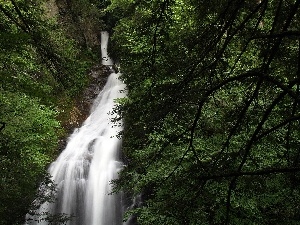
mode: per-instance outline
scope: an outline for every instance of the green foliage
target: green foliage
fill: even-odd
[[[100,47],[100,31],[104,29],[105,25],[103,20],[104,14],[102,9],[104,7],[101,1],[95,0],[68,0],[70,1],[56,0],[59,12],[58,20],[63,24],[67,24],[65,30],[68,36],[73,38],[83,49],[87,49],[93,52],[97,55],[101,54],[98,49]]]
[[[10,0],[8,1],[0,1],[0,75],[1,79],[0,92],[0,171],[0,224],[22,224],[33,200],[36,196],[36,190],[40,182],[45,182],[46,168],[57,154],[58,141],[62,136],[63,132],[58,118],[63,118],[59,115],[65,112],[63,107],[69,106],[68,100],[77,95],[88,82],[86,71],[94,59],[88,51],[79,48],[75,40],[68,38],[66,34],[66,28],[54,18],[49,18],[44,10],[46,1]],[[50,199],[44,199],[41,203]]]
[[[76,95],[87,82],[85,72],[91,64],[91,57],[85,54],[79,49],[74,40],[66,37],[65,30],[53,19],[46,19],[40,5],[44,2],[16,1],[7,1],[7,4],[2,4],[0,8],[1,28],[1,41],[3,47],[0,54],[2,60],[1,67],[3,76],[6,76],[8,83],[15,83],[10,78],[12,73],[18,81],[20,75],[22,80],[29,80],[22,83],[30,82],[26,85],[32,87],[33,82],[37,86],[45,85],[39,90],[35,90],[39,87],[32,91],[40,94],[39,98],[50,93],[41,93],[44,90],[55,92],[62,91],[71,95]],[[22,89],[22,86],[13,86],[12,88]],[[23,89],[28,89],[28,86]]]
[[[171,0],[161,1],[113,1],[107,9],[119,15],[119,21],[114,31],[113,39],[121,59],[123,78],[129,89],[128,99],[124,100],[119,110],[125,120],[124,141],[123,148],[128,164],[122,172],[119,180],[115,181],[116,190],[121,189],[129,192],[134,196],[142,193],[142,206],[132,210],[140,224],[299,224],[299,207],[294,199],[299,199],[299,122],[300,118],[299,97],[300,86],[299,39],[299,1],[262,0],[261,2],[253,1],[228,0],[218,1]]]
[[[47,204],[52,203],[56,200],[57,192],[57,187],[52,180],[50,174],[46,174],[42,181],[39,183],[39,187],[35,196],[35,200],[31,203],[29,210],[29,211],[26,215],[26,223],[24,224],[31,224],[32,221],[47,222],[45,223],[56,225],[66,224],[70,219],[69,215],[63,213],[57,214],[54,215],[47,211],[39,211],[40,207],[45,207]]]
[[[42,180],[45,173],[45,167],[50,161],[54,154],[54,150],[57,146],[56,142],[59,134],[58,129],[60,127],[58,121],[55,119],[56,115],[54,111],[48,107],[41,105],[37,99],[31,98],[25,94],[21,93],[13,93],[5,91],[1,91],[1,97],[0,101],[1,109],[0,118],[5,124],[5,128],[1,131],[0,140],[1,183],[0,184],[1,192],[0,196],[1,202],[0,208],[1,224],[13,224],[22,222],[29,206],[34,197],[36,185]]]

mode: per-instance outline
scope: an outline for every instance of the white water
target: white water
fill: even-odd
[[[106,84],[101,92],[95,100],[91,110],[91,113],[84,123],[81,128],[75,130],[69,139],[66,148],[60,155],[55,162],[51,164],[49,171],[58,189],[56,203],[44,203],[38,213],[47,212],[53,214],[65,213],[74,217],[66,224],[73,225],[121,225],[123,212],[120,195],[110,195],[111,189],[110,180],[117,178],[117,173],[121,169],[122,165],[119,158],[119,149],[122,141],[115,136],[122,130],[121,125],[117,126],[110,121],[117,116],[112,111],[115,106],[115,99],[125,97],[125,84],[118,79],[119,74],[113,73],[109,76]],[[45,221],[32,221],[28,224],[49,224]],[[34,218],[38,220],[43,218]]]
[[[101,46],[102,60],[102,64],[105,65],[109,65],[109,66],[113,65],[113,63],[112,59],[108,56],[107,48],[109,39],[109,35],[107,31],[102,31],[101,34]]]

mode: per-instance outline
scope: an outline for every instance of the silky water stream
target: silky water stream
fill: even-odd
[[[53,203],[46,203],[41,206],[40,213],[46,212],[52,214],[66,214],[72,217],[67,223],[69,225],[119,225],[123,224],[122,219],[124,208],[123,210],[122,198],[121,194],[111,194],[111,188],[110,181],[117,178],[117,173],[122,167],[122,163],[120,160],[120,151],[121,140],[116,137],[123,127],[110,121],[117,116],[113,111],[115,104],[115,99],[125,97],[125,91],[126,87],[124,83],[118,79],[120,74],[113,73],[109,75],[106,85],[94,101],[90,115],[79,129],[75,130],[69,139],[67,145],[55,162],[50,165],[49,172],[57,186],[57,200]],[[108,37],[107,32],[102,32],[101,42],[102,46],[102,64],[107,65],[112,63],[108,57],[106,52]],[[31,220],[28,224],[48,224],[48,222]]]

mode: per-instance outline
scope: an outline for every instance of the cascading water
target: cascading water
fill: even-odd
[[[110,181],[117,178],[117,172],[121,169],[122,164],[119,160],[119,152],[121,141],[115,136],[122,130],[121,125],[117,126],[111,122],[111,119],[117,116],[112,112],[115,105],[115,99],[125,97],[125,84],[118,79],[119,74],[113,73],[108,77],[107,82],[103,89],[95,100],[91,110],[91,113],[84,123],[81,128],[75,130],[71,136],[65,149],[57,159],[49,168],[49,172],[57,186],[57,199],[55,203],[46,203],[41,206],[40,212],[45,211],[53,215],[63,213],[72,216],[71,220],[67,222],[70,225],[118,225],[122,224],[123,209],[121,201],[121,195],[110,195],[111,190]],[[106,32],[102,32],[102,58],[106,63],[108,58],[106,50],[107,44],[108,37]],[[28,224],[49,224],[44,221],[32,221]]]
[[[102,60],[102,64],[105,65],[111,66],[113,65],[113,61],[112,60],[108,55],[107,48],[109,39],[109,35],[107,31],[102,31],[101,34],[101,48]]]

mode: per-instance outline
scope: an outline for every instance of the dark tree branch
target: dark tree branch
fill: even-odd
[[[226,210],[225,225],[229,225],[230,223],[230,217],[231,201],[231,197],[232,193],[235,188],[237,180],[237,178],[235,179],[233,179],[230,183],[227,194],[226,201]]]
[[[246,101],[245,105],[240,113],[238,118],[234,126],[230,131],[226,140],[223,145],[222,149],[221,150],[218,154],[215,161],[214,160],[213,167],[214,167],[218,161],[218,159],[220,156],[229,145],[230,141],[232,137],[235,133],[238,127],[240,126],[243,119],[244,118],[247,111],[251,104],[257,96],[262,83],[262,80],[260,79],[257,84],[255,89],[251,97],[251,98]]]
[[[287,119],[283,121],[277,125],[273,127],[266,131],[265,131],[258,136],[256,137],[256,141],[257,141],[268,135],[273,132],[281,128],[287,124],[291,124],[290,123],[295,121],[300,120],[300,115],[296,116],[294,116]],[[289,137],[288,135],[287,139]]]
[[[241,163],[240,164],[237,170],[237,171],[241,171],[246,161],[251,149],[253,145],[256,141],[257,140],[257,136],[262,129],[263,126],[267,120],[274,108],[283,98],[287,93],[286,92],[282,92],[275,98],[271,104],[266,110],[262,118],[256,128],[250,139],[247,143],[244,149],[243,146],[240,150],[240,152],[244,152]]]
[[[276,34],[265,35],[255,36],[252,37],[251,40],[258,39],[272,39],[276,38],[293,37],[300,37],[300,31],[287,31],[285,32],[284,32]]]
[[[233,177],[252,176],[260,176],[276,174],[285,173],[291,173],[300,172],[300,167],[289,167],[285,168],[268,168],[260,170],[252,171],[239,171],[221,174],[211,175],[204,176],[200,176],[196,179],[198,179],[202,181],[215,180],[229,178]]]
[[[259,10],[262,6],[266,6],[263,9],[263,11],[260,16],[261,19],[267,8],[267,6],[268,0],[265,0],[258,4],[257,7],[248,15],[247,16],[235,29],[231,34],[230,32],[228,39],[227,38],[222,49],[219,54],[222,55],[230,42],[235,35],[245,27],[245,26],[253,17]],[[256,23],[256,26],[258,26],[258,25],[260,21]]]
[[[154,69],[155,62],[156,60],[157,42],[157,34],[159,26],[162,21],[164,13],[167,7],[168,3],[169,0],[165,0],[161,3],[160,8],[160,13],[158,19],[157,19],[154,31],[153,37],[153,41],[151,57],[152,69]]]
[[[298,65],[297,74],[297,78],[300,80],[300,39],[298,39],[298,63],[297,61]],[[299,149],[296,156],[294,161],[293,164],[293,165],[297,165],[299,161],[300,155],[300,149]],[[297,85],[297,87],[296,93],[299,97],[300,91],[300,82],[298,82]],[[294,102],[295,108],[296,106],[296,102]],[[299,102],[298,105],[300,104]]]
[[[268,81],[284,91],[285,92],[289,94],[289,95],[300,103],[300,96],[297,95],[291,88],[300,81],[299,79],[296,79],[290,82],[291,83],[287,86],[286,87],[283,83],[268,75],[259,71],[252,70],[245,73],[232,77],[226,79],[221,82],[208,90],[202,99],[201,103],[202,101],[206,101],[208,97],[216,91],[220,89],[230,83],[236,81],[242,81],[245,79],[255,77],[253,78],[259,79],[261,78]]]
[[[23,31],[26,33],[29,33],[29,31],[25,25],[20,23],[19,22],[11,13],[0,4],[0,11],[2,11],[5,16],[10,20],[18,27]]]
[[[193,154],[199,164],[201,162],[199,157],[197,153],[193,144],[190,146],[191,151],[192,149]]]
[[[290,25],[291,25],[292,21],[298,10],[300,4],[300,0],[296,0],[295,4],[290,6],[290,13],[287,18],[282,28],[281,33],[287,32]],[[269,67],[279,49],[279,45],[280,46],[283,39],[283,35],[282,37],[279,37],[276,42],[272,49],[271,48],[270,54],[268,58],[264,63],[264,70],[267,70]]]
[[[251,138],[248,142],[244,149],[240,149],[240,152],[244,151],[243,157],[241,162],[237,170],[237,173],[240,173],[250,153],[252,146],[255,142],[258,134],[267,120],[274,108],[282,99],[286,94],[286,92],[282,92],[282,93],[278,95],[265,112],[261,120],[257,126]],[[234,176],[231,181],[230,184],[228,191],[226,209],[226,224],[230,224],[229,223],[230,203],[231,195],[236,183],[239,176]]]
[[[203,105],[204,105],[204,102],[201,102],[198,106],[197,112],[195,116],[195,118],[192,125],[191,130],[189,144],[189,149],[190,147],[193,151],[196,158],[199,163],[200,161],[194,149],[193,144],[194,136],[198,122],[200,118]]]
[[[165,181],[169,179],[175,172],[180,166],[182,163],[186,155],[190,150],[190,146],[189,146],[184,153],[180,159],[178,163],[174,169],[172,171],[164,180]]]
[[[29,33],[31,30],[30,26],[29,25],[23,15],[20,9],[14,0],[10,0],[13,5],[16,12],[18,16],[26,28],[26,29]]]
[[[192,66],[188,76],[183,80],[182,79],[181,84],[186,84],[192,81],[195,77],[194,71],[204,62],[207,57],[212,50],[215,49],[218,44],[228,31],[228,30],[234,23],[239,11],[242,7],[244,1],[240,1],[236,2],[232,1],[228,4],[232,6],[231,7],[235,8],[231,14],[233,14],[227,20],[224,26],[221,30],[215,37],[211,38],[210,42],[205,45],[208,47],[205,47],[202,53],[200,53],[201,56]],[[263,5],[265,5],[263,12],[265,11],[268,0],[264,0],[259,4],[257,6],[239,25],[239,26],[227,35],[225,42],[222,47],[219,51],[215,53],[215,59],[206,66],[203,67],[199,73],[202,74],[206,69],[213,68],[223,55],[230,42],[233,38],[239,31],[245,27],[246,23],[250,21]],[[209,28],[202,33],[204,34],[209,33]],[[202,40],[203,36],[198,39]],[[218,20],[216,23],[217,24]]]
[[[255,32],[253,32],[251,36],[247,41],[240,53],[235,61],[233,66],[230,72],[231,75],[235,69],[237,64],[241,58],[242,56],[246,51],[248,47],[248,46],[252,40],[251,38],[255,35]],[[261,22],[267,8],[267,2],[266,0],[265,7],[264,6],[263,11],[260,15],[259,19],[257,21],[255,26],[254,31],[258,31],[257,30]],[[257,6],[257,9],[253,11],[257,11],[258,10],[260,6]],[[260,5],[264,3],[262,2],[261,2]]]
[[[275,15],[273,20],[272,27],[270,31],[270,35],[272,35],[274,33],[276,25],[279,20],[279,18],[282,8],[283,0],[280,0],[277,7]]]
[[[1,133],[2,129],[3,131],[6,125],[6,123],[4,122],[0,122],[1,125],[0,130]]]

